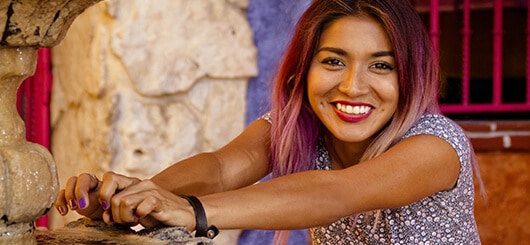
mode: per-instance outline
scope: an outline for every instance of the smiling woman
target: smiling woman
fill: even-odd
[[[399,98],[398,75],[392,46],[385,30],[375,19],[368,17],[345,17],[335,21],[325,30],[320,38],[317,52],[309,69],[307,85],[309,102],[315,114],[333,135],[329,140],[339,137],[334,144],[350,144],[357,151],[361,152],[368,141],[388,122],[395,112]],[[350,164],[354,164],[356,159],[341,159]]]
[[[175,164],[148,180],[107,172],[100,181],[85,173],[72,177],[58,197],[56,207],[64,215],[71,208],[81,214],[110,223],[151,226],[164,225],[185,227],[197,235],[206,234],[209,227],[223,229],[255,229],[288,230],[310,228],[313,244],[384,244],[423,243],[480,244],[473,211],[474,191],[473,178],[474,154],[463,130],[456,124],[439,113],[435,94],[438,80],[437,58],[420,19],[408,0],[319,0],[312,3],[300,19],[275,80],[270,111],[250,124],[239,136],[217,151],[198,154]],[[262,183],[254,184],[270,172],[273,178]],[[192,206],[182,195],[193,200]],[[276,238],[278,244],[286,241]]]

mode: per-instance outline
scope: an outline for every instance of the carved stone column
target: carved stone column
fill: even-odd
[[[87,8],[101,0],[5,0],[0,2],[0,32],[1,36],[0,45],[0,245],[7,244],[36,244],[34,221],[46,213],[52,207],[59,188],[57,173],[54,160],[48,150],[41,146],[25,141],[25,126],[16,109],[16,99],[18,87],[24,79],[34,73],[36,65],[37,48],[54,46],[62,40],[74,19]]]

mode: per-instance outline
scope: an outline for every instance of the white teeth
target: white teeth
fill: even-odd
[[[336,107],[339,111],[344,112],[350,114],[355,114],[357,115],[364,114],[368,113],[371,109],[371,107],[367,106],[357,106],[345,105],[338,103],[337,102]]]

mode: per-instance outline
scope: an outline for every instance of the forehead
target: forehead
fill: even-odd
[[[333,46],[338,47],[345,46],[362,47],[368,50],[374,49],[380,51],[380,50],[391,51],[392,47],[390,40],[386,31],[381,24],[375,18],[364,16],[359,17],[355,16],[348,16],[346,17],[342,17],[332,22],[324,30],[320,38],[319,47],[328,46]]]

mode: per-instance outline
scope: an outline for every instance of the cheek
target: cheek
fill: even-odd
[[[321,106],[325,103],[325,97],[329,90],[327,85],[328,83],[320,73],[313,71],[314,72],[309,71],[307,79],[307,94],[309,102],[311,107],[314,111],[318,111]]]
[[[316,85],[317,83],[313,72],[309,72],[308,74],[307,81],[307,89],[306,93],[307,93],[308,100],[312,109],[315,110],[318,102],[318,88]]]
[[[399,85],[397,81],[397,77],[396,79],[390,79],[383,83],[381,83],[381,85],[379,89],[381,95],[386,101],[393,102],[397,105],[399,98]]]
[[[328,74],[317,68],[314,69],[310,69],[308,73],[307,80],[307,92],[310,100],[316,98],[311,97],[319,97],[326,96],[324,95],[333,89],[333,78]]]
[[[388,89],[388,95],[389,99],[393,101],[397,104],[397,103],[399,99],[399,88],[396,83],[396,85],[394,86],[390,86]]]
[[[389,104],[388,108],[392,115],[393,114],[396,112],[399,102],[399,86],[397,84],[388,86],[384,95],[384,100]]]
[[[318,115],[320,114],[324,106],[326,100],[325,96],[329,91],[328,86],[328,82],[325,78],[322,73],[315,69],[311,69],[308,73],[307,80],[307,94],[309,103],[313,111]]]

